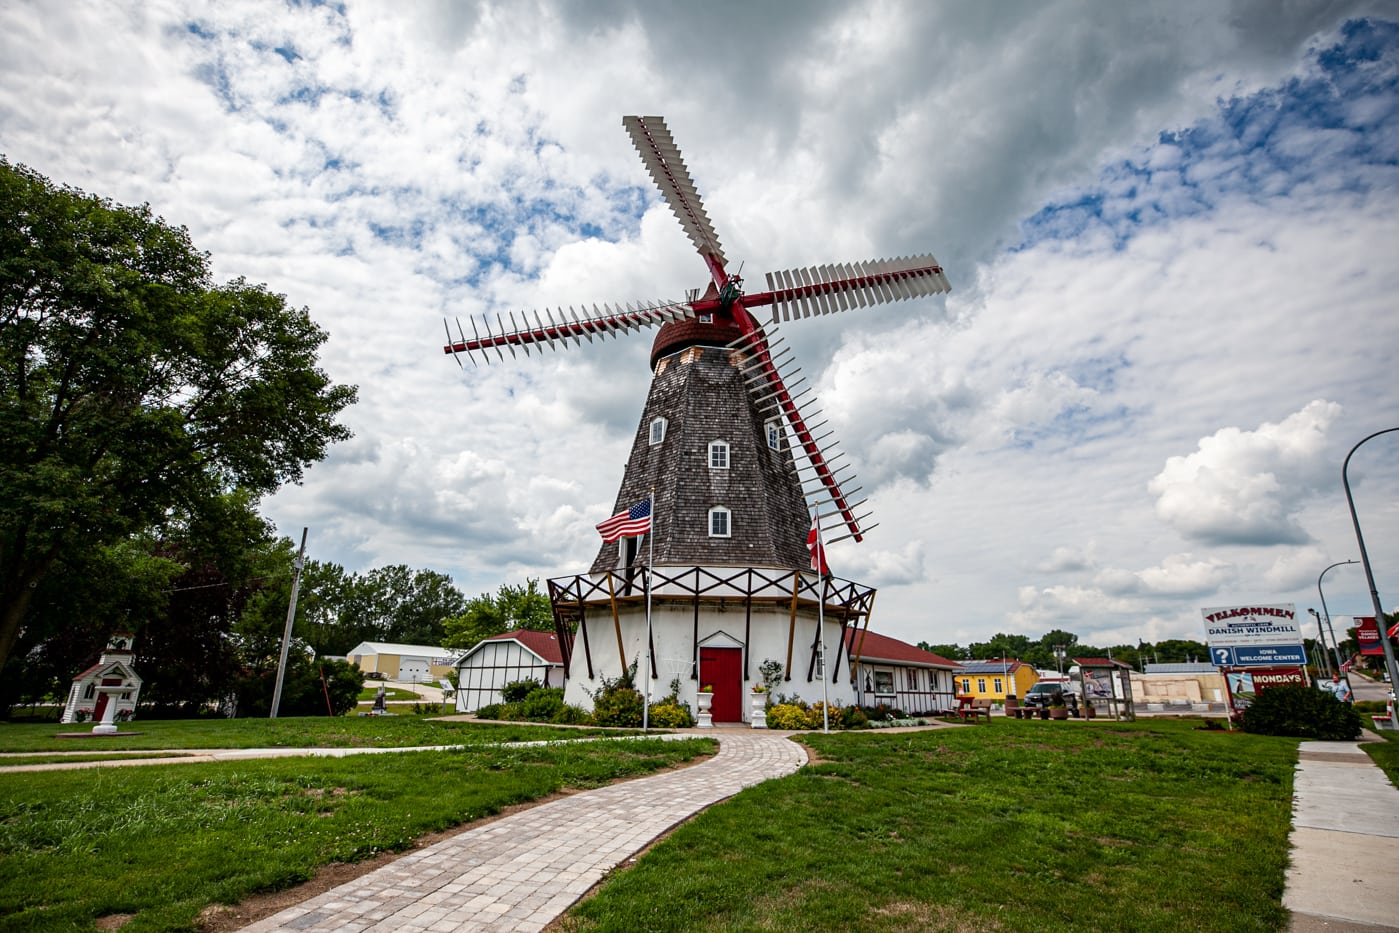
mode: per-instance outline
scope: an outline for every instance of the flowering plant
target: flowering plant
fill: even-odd
[[[763,694],[767,692],[766,687],[762,684],[754,684],[751,689],[753,694]]]
[[[699,692],[704,693],[713,693],[715,687],[711,684],[704,684],[699,687]]]

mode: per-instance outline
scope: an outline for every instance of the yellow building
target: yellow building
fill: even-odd
[[[1033,666],[1014,659],[993,659],[962,662],[962,668],[954,674],[958,694],[1002,702],[1008,693],[1024,698],[1027,690],[1039,680],[1038,674]]]

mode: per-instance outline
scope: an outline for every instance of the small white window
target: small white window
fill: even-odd
[[[657,418],[651,422],[649,438],[650,445],[654,446],[663,442],[665,437],[667,422],[665,418]]]
[[[724,441],[712,441],[709,445],[709,465],[710,469],[729,469],[729,444]]]
[[[780,423],[778,419],[771,419],[765,424],[767,446],[771,449],[777,451],[781,450],[781,444],[782,440]]]
[[[986,693],[986,682],[985,678],[978,678],[977,683],[977,692],[984,694]]]
[[[709,514],[709,537],[731,537],[730,509],[721,506],[710,509]]]
[[[995,694],[1000,694],[1003,692],[1002,679],[998,677],[993,679],[993,689]]]
[[[706,324],[712,323],[713,319],[712,313],[700,313],[698,316],[699,323]]]

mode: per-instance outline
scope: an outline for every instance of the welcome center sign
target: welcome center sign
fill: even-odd
[[[1241,605],[1201,609],[1212,663],[1221,667],[1292,665],[1305,665],[1306,661],[1302,635],[1296,619],[1295,603],[1274,605]]]

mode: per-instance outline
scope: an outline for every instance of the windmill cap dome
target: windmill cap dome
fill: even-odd
[[[743,330],[730,318],[716,315],[711,323],[701,323],[697,317],[668,322],[661,327],[654,341],[650,356],[650,365],[653,370],[660,359],[694,345],[723,346],[743,336]]]

